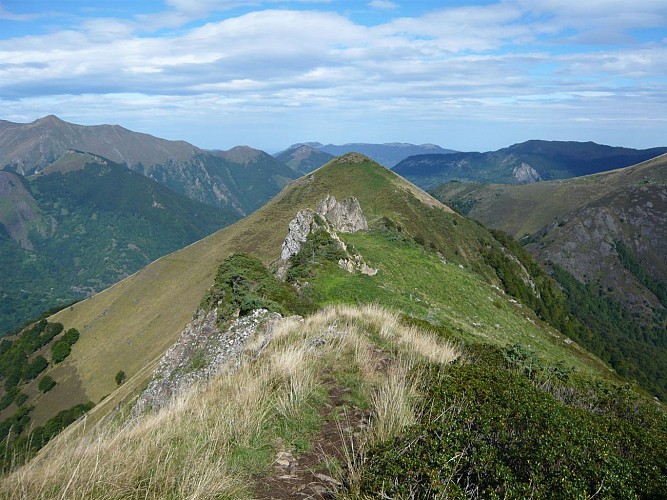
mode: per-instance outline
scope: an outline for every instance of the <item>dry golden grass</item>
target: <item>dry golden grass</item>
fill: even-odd
[[[327,309],[302,321],[287,317],[276,327],[273,340],[256,360],[249,354],[237,371],[223,374],[203,385],[196,386],[158,412],[116,424],[102,422],[87,433],[65,432],[35,459],[1,479],[0,497],[23,499],[70,498],[240,498],[252,496],[253,474],[267,469],[278,448],[286,445],[276,433],[276,421],[291,421],[298,428],[300,418],[313,402],[312,394],[322,387],[322,371],[335,372],[355,365],[361,375],[362,392],[367,394],[372,417],[371,425],[357,445],[389,439],[415,420],[416,380],[408,376],[415,361],[424,358],[447,362],[456,357],[456,352],[429,333],[401,325],[396,315],[377,306],[341,306]],[[373,340],[382,337],[390,346],[394,357],[385,365],[377,363],[378,349]],[[239,449],[252,458],[239,459]],[[354,453],[364,453],[358,447]]]
[[[395,436],[404,428],[414,423],[416,419],[414,406],[418,396],[415,381],[408,376],[408,368],[402,363],[391,367],[387,376],[371,397],[372,423],[367,439],[369,445],[385,441]]]

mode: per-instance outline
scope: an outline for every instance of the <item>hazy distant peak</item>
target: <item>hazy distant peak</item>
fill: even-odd
[[[248,146],[242,145],[240,146],[236,146],[226,151],[222,151],[216,152],[217,155],[230,161],[237,163],[247,163],[266,153],[262,151]]]

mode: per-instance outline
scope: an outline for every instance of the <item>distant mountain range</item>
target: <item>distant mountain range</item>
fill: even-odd
[[[284,163],[301,175],[309,173],[332,160],[335,156],[310,145],[306,144],[292,146],[288,149],[274,155],[276,159]]]
[[[655,157],[667,152],[667,146],[642,150],[601,145],[591,142],[572,142],[532,140],[491,152],[464,152],[445,155],[433,154],[411,156],[397,164],[392,170],[424,189],[428,189],[451,180],[472,181],[487,183],[524,184],[548,180],[575,177],[626,167]]]
[[[0,121],[0,169],[27,176],[39,172],[57,160],[70,149],[91,153],[129,167],[190,198],[214,206],[232,208],[241,215],[246,215],[262,205],[299,174],[263,151],[241,146],[225,151],[209,151],[198,148],[184,141],[171,141],[157,138],[150,135],[131,131],[117,125],[82,126],[66,122],[52,115],[26,124]]]
[[[55,162],[42,169],[40,174],[27,178],[11,172],[0,171],[0,255],[4,268],[0,276],[0,333],[12,328],[56,304],[80,299],[99,291],[124,278],[159,257],[198,240],[240,218],[234,209],[208,206],[169,189],[155,181],[99,156],[69,150]]]
[[[326,145],[317,142],[297,143],[274,156],[301,173],[305,174],[321,166],[334,157],[343,155],[352,152],[356,152],[366,156],[386,167],[391,168],[406,158],[414,155],[427,154],[451,154],[457,151],[442,148],[433,144],[416,145],[407,143],[387,143],[381,144],[359,143],[352,143],[341,145],[330,144]],[[326,153],[331,156],[317,155],[318,151],[322,153]]]

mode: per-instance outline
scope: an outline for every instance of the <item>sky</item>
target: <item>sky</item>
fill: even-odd
[[[667,146],[667,0],[503,0],[499,1],[341,0],[141,0],[88,1],[68,0],[0,0],[0,119],[27,123],[49,114],[83,125],[114,124],[168,139],[181,139],[206,149],[225,149],[244,144],[274,153],[298,142],[315,141],[324,143],[385,142],[431,143],[462,151],[489,151],[531,139],[587,141],[637,148]]]

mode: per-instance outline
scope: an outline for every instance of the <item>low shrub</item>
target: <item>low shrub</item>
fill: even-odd
[[[53,379],[53,378],[48,375],[44,375],[40,380],[38,386],[39,390],[43,393],[49,392],[56,384],[56,383]]]
[[[61,340],[53,344],[51,348],[52,354],[52,361],[55,363],[61,363],[64,359],[68,357],[71,351],[70,345],[66,341]]]
[[[394,440],[380,444],[369,450],[361,482],[361,493],[376,494],[380,492],[391,497],[458,497],[476,496],[487,498],[511,497],[570,498],[599,495],[627,498],[643,497],[662,498],[667,494],[667,424],[664,413],[651,410],[642,414],[653,416],[640,424],[626,421],[613,411],[595,413],[581,408],[569,406],[538,388],[521,370],[504,368],[508,355],[490,348],[490,352],[469,364],[446,367],[428,366],[422,388],[425,404],[419,421]],[[514,349],[511,355],[523,362],[523,354]]]

